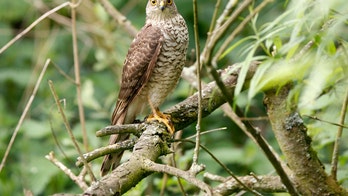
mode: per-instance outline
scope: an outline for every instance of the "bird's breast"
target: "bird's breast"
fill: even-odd
[[[188,42],[188,33],[186,25],[184,19],[180,16],[179,18],[164,24],[160,24],[163,33],[164,39],[160,54],[159,54],[154,70],[149,79],[149,81],[144,88],[141,94],[149,98],[151,102],[154,107],[158,107],[163,102],[170,92],[174,89],[178,82],[183,68],[185,64],[186,58],[186,54]]]

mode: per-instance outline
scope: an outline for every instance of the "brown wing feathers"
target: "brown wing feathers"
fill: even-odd
[[[132,43],[128,51],[124,64],[122,76],[121,87],[115,109],[112,116],[112,125],[120,124],[124,124],[127,115],[128,108],[134,99],[147,83],[155,66],[162,47],[163,37],[162,33],[160,29],[151,25],[145,25],[138,34]],[[123,151],[111,154],[105,156],[103,162],[101,169],[101,175],[103,176],[109,172],[111,168],[113,169],[119,165],[123,152]],[[109,144],[113,144],[125,140],[129,138],[129,134],[118,135],[116,134],[110,137]],[[129,114],[128,115],[135,116],[138,114]]]
[[[157,58],[161,49],[162,45],[163,37],[161,32],[159,28],[154,27],[150,25],[147,25],[141,30],[131,45],[125,60],[124,65],[122,77],[121,87],[115,109],[113,113],[112,120],[112,124],[122,124],[125,122],[119,121],[120,116],[125,112],[126,112],[129,105],[141,90],[146,84],[156,64]]]

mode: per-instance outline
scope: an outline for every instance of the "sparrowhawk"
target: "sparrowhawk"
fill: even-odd
[[[146,20],[144,25],[131,44],[124,62],[121,85],[115,109],[112,116],[112,125],[119,125],[133,123],[137,115],[143,113],[150,105],[157,110],[160,104],[164,101],[167,96],[175,87],[180,77],[183,67],[185,63],[189,37],[187,27],[184,19],[178,12],[174,0],[149,0],[146,7]],[[109,154],[105,156],[102,164],[101,171],[102,176],[119,165],[123,152]],[[129,134],[118,134],[110,136],[109,144],[113,144],[125,140],[129,138]]]

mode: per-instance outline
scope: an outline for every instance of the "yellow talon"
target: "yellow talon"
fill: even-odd
[[[171,120],[171,116],[170,115],[161,113],[158,108],[154,109],[155,108],[151,108],[153,109],[153,114],[149,115],[146,120],[148,122],[156,120],[161,123],[165,124],[169,132],[169,133],[173,135],[175,133],[175,129],[173,124]]]

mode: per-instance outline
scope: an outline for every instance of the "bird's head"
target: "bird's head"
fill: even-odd
[[[165,18],[170,18],[176,15],[177,13],[176,4],[175,6],[174,0],[149,0],[147,5],[146,12],[147,17],[150,18],[159,17],[164,19]]]

